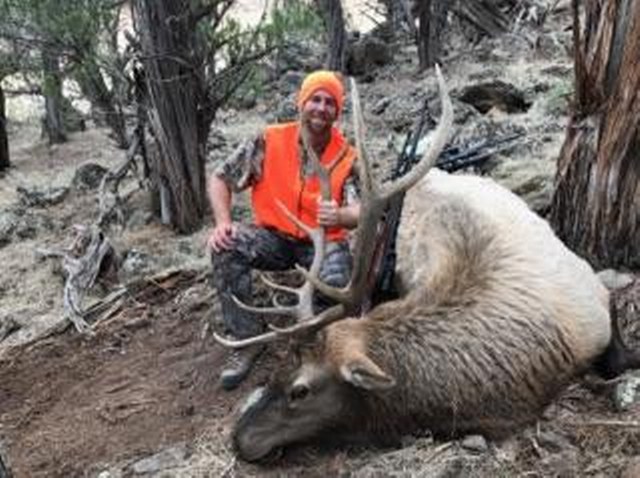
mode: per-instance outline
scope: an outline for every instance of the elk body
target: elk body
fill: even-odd
[[[290,371],[280,373],[270,384],[255,391],[248,399],[233,432],[234,445],[242,459],[257,461],[290,444],[326,439],[384,441],[425,429],[444,436],[479,433],[489,436],[502,436],[533,420],[567,382],[606,350],[611,334],[608,293],[589,265],[566,248],[544,221],[534,214],[520,198],[489,179],[449,174],[434,169],[428,174],[416,173],[416,186],[407,193],[398,239],[398,270],[401,281],[401,298],[381,305],[362,317],[342,318],[343,305],[289,330],[271,332],[265,340],[312,329],[316,336],[300,348],[299,364]],[[434,138],[430,161],[437,155],[451,125],[447,92],[443,92],[443,117]],[[366,193],[368,172],[365,166],[362,227],[368,227],[371,211],[366,204],[377,200],[375,183],[373,199]],[[358,247],[365,248],[364,237],[371,238],[371,231],[359,231]],[[333,292],[309,276],[310,282],[325,293]],[[333,294],[345,303],[345,295]],[[358,266],[367,270],[366,259]],[[359,281],[356,269],[352,283]]]

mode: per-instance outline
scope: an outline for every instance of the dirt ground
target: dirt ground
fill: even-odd
[[[283,352],[265,354],[256,373],[235,392],[222,392],[217,385],[216,375],[225,353],[207,334],[210,306],[206,274],[184,270],[141,281],[132,286],[119,312],[95,327],[95,336],[84,337],[69,329],[26,346],[14,348],[0,360],[0,424],[7,457],[15,477],[154,476],[413,476],[613,476],[640,452],[640,429],[637,406],[622,413],[612,410],[610,395],[615,383],[605,383],[590,377],[570,387],[534,428],[522,431],[509,440],[476,450],[464,441],[436,442],[428,438],[408,438],[407,447],[396,450],[355,449],[332,450],[300,449],[290,451],[280,463],[261,468],[234,461],[227,439],[236,405],[253,388],[283,364]],[[634,320],[640,292],[639,282],[622,293],[617,303],[625,320]],[[164,462],[150,466],[148,457],[157,457],[159,450],[169,450]]]
[[[40,247],[59,248],[69,244],[71,225],[90,223],[97,215],[96,191],[82,191],[72,187],[63,201],[47,207],[19,206],[18,187],[37,190],[70,185],[78,166],[91,161],[112,169],[123,161],[123,153],[113,147],[104,130],[94,129],[72,135],[70,142],[50,149],[40,138],[36,125],[15,115],[9,124],[13,168],[0,179],[0,210],[13,210],[19,224],[12,240],[0,246],[3,271],[0,281],[0,454],[16,477],[89,477],[112,478],[140,476],[232,477],[257,476],[457,477],[640,476],[640,409],[638,404],[616,411],[612,397],[624,386],[635,396],[634,374],[606,383],[588,374],[567,388],[534,426],[517,431],[504,442],[487,442],[477,437],[437,442],[428,436],[408,437],[398,449],[351,448],[325,449],[306,447],[289,450],[280,462],[260,467],[238,462],[229,447],[229,434],[235,410],[253,387],[264,382],[286,363],[286,349],[272,345],[249,380],[232,393],[220,390],[216,379],[226,352],[211,338],[211,330],[220,319],[217,301],[208,284],[211,273],[204,247],[206,227],[190,236],[179,236],[144,215],[149,206],[143,193],[133,196],[126,229],[110,236],[117,251],[128,260],[129,268],[120,274],[125,293],[94,327],[95,335],[82,336],[71,327],[64,328],[60,264],[55,260],[42,260],[36,252]],[[564,136],[571,79],[569,2],[548,2],[560,6],[543,27],[519,29],[499,39],[463,44],[452,39],[444,66],[456,108],[456,139],[520,130],[526,138],[514,148],[495,157],[487,173],[523,196],[537,210],[543,210],[552,184],[555,161]],[[378,70],[374,80],[361,86],[373,152],[394,156],[388,145],[402,137],[393,134],[393,127],[415,117],[423,89],[435,95],[433,76],[415,72],[415,49],[408,44],[396,53],[396,63]],[[511,115],[496,109],[481,116],[458,99],[465,85],[492,79],[506,80],[524,92],[533,105],[525,112]],[[255,109],[221,111],[214,130],[223,139],[211,152],[210,169],[242,139],[258,130],[268,112],[282,97],[260,99]],[[640,281],[636,280],[616,293],[616,303],[630,343],[639,344]],[[113,290],[98,287],[86,298],[86,306],[99,303]],[[391,104],[383,113],[373,113],[371,109],[385,100]]]

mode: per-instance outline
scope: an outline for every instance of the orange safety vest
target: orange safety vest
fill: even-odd
[[[255,223],[260,226],[271,227],[300,239],[304,239],[309,236],[286,217],[277,204],[276,199],[281,202],[304,223],[312,227],[317,227],[317,206],[320,195],[319,179],[315,176],[303,178],[301,172],[301,155],[299,149],[299,122],[268,126],[265,131],[265,153],[261,179],[252,187],[252,200]],[[332,197],[338,204],[342,204],[342,194],[345,181],[351,173],[353,163],[356,156],[355,150],[349,145],[345,148],[346,140],[337,128],[332,128],[331,138],[320,160],[325,166],[334,162],[339,155],[343,155],[330,173],[331,193]],[[346,238],[346,229],[338,227],[329,227],[327,231],[327,240],[336,241]]]

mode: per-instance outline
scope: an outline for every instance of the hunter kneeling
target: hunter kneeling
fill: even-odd
[[[357,155],[334,124],[340,115],[344,102],[344,87],[338,75],[327,71],[318,71],[307,76],[298,94],[299,121],[268,126],[261,135],[241,146],[209,179],[209,196],[214,217],[214,226],[209,234],[208,245],[213,250],[214,283],[219,292],[226,333],[239,340],[263,333],[265,326],[260,316],[238,307],[232,296],[249,305],[252,294],[251,269],[275,271],[289,269],[298,264],[308,268],[314,258],[314,247],[307,233],[289,219],[279,203],[309,227],[324,226],[328,243],[319,276],[327,284],[340,288],[349,282],[352,264],[346,230],[357,226],[360,209],[352,167]],[[264,346],[255,346],[231,351],[219,378],[224,389],[231,390],[244,380]],[[232,194],[251,187],[254,224],[249,225],[233,223],[231,217]],[[330,172],[330,190],[322,194],[314,163],[310,158],[315,153],[322,166]],[[317,312],[329,304],[317,297],[314,304]]]

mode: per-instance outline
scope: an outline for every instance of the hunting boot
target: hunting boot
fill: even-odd
[[[265,346],[252,346],[241,349],[235,349],[230,351],[223,369],[220,374],[220,383],[224,390],[231,390],[237,387],[248,375],[259,356],[264,350]]]

